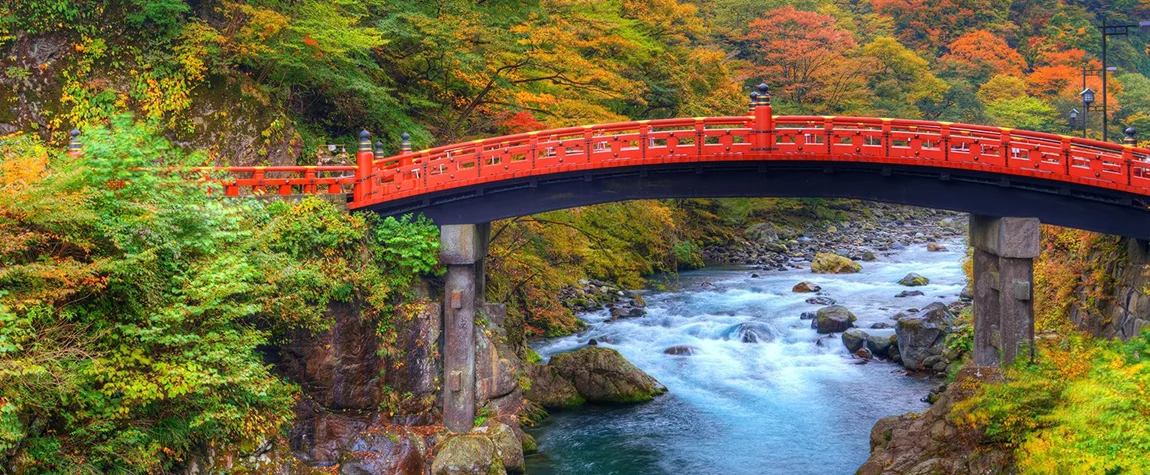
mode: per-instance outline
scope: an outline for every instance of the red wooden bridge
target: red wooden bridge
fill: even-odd
[[[773,116],[766,84],[752,94],[749,115],[635,121],[530,132],[412,151],[406,140],[401,154],[384,158],[373,151],[366,131],[362,133],[355,166],[230,167],[218,169],[233,176],[223,184],[227,195],[350,193],[350,209],[370,209],[389,214],[424,211],[442,224],[480,221],[616,199],[708,196],[840,196],[884,200],[1004,216],[1039,216],[1043,221],[1137,237],[1150,237],[1150,217],[1143,199],[1150,196],[1150,149],[1039,132],[946,122],[860,117],[820,116]],[[573,181],[587,183],[620,176],[627,171],[639,179],[628,185],[608,186],[610,193],[591,193],[587,188],[560,187],[547,196],[539,196],[540,184]],[[799,173],[772,184],[740,183],[750,176],[799,169],[840,176],[834,183]],[[634,193],[644,181],[670,170],[691,171],[697,176],[664,184],[651,193]],[[951,199],[924,199],[920,195],[947,190],[946,181],[1012,189],[1013,194],[985,187],[953,190],[968,195]],[[1050,194],[1055,201],[1037,201],[1018,193],[1026,191]],[[864,172],[887,180],[862,179],[844,172]],[[921,179],[928,174],[935,182],[915,184],[898,176]],[[504,191],[530,189],[507,195],[503,200],[491,198]],[[1135,226],[1105,221],[1127,221],[1131,219],[1146,221]],[[714,171],[727,170],[727,175],[704,179]],[[477,198],[487,204],[457,205]],[[1026,209],[1008,209],[1020,199]],[[1066,213],[1085,216],[1062,219]],[[1095,202],[1084,208],[1073,203]]]

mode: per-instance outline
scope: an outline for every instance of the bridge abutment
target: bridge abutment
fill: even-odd
[[[974,361],[976,365],[985,366],[1009,365],[1024,351],[1033,352],[1034,322],[1033,297],[1033,259],[1039,255],[1039,220],[1032,218],[1005,218],[971,215],[969,228],[970,244],[973,249],[974,305]]]
[[[476,309],[483,304],[485,291],[484,266],[490,229],[490,223],[477,224],[447,225],[441,227],[441,261],[446,267],[444,309],[443,315],[444,343],[443,359],[444,365],[443,415],[445,426],[453,432],[467,432],[472,428],[475,412],[476,365],[475,356],[475,319]]]

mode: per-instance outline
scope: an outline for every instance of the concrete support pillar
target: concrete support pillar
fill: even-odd
[[[486,223],[478,225],[449,225],[441,227],[441,261],[446,267],[443,329],[444,333],[444,377],[443,414],[445,426],[453,432],[467,432],[472,428],[475,414],[475,310],[483,301],[484,283],[483,262],[486,255],[490,226]]]
[[[1010,365],[1025,350],[1028,356],[1033,357],[1034,320],[1033,301],[1033,259],[1039,255],[1039,220],[1031,218],[1002,218],[972,215],[970,221],[970,244],[974,250],[973,272],[974,276],[974,363],[981,366]]]

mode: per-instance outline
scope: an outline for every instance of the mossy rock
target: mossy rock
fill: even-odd
[[[859,272],[862,268],[861,264],[853,261],[848,258],[831,253],[817,253],[810,265],[812,272],[826,274],[846,274]]]
[[[506,474],[502,464],[498,462],[495,449],[495,444],[486,436],[469,434],[452,437],[443,442],[432,465],[431,475],[481,475]]]
[[[913,272],[909,273],[903,278],[898,281],[899,284],[905,286],[922,286],[927,285],[930,283],[929,279],[923,276]]]
[[[579,406],[585,403],[584,399],[570,380],[560,375],[550,365],[528,364],[526,370],[527,376],[531,379],[530,387],[524,393],[524,397],[528,400],[536,403],[544,408],[555,409]]]
[[[571,382],[577,390],[580,396],[589,402],[613,404],[640,403],[653,400],[655,396],[665,393],[666,389],[662,384],[633,365],[615,350],[601,347],[587,347],[574,351],[553,356],[550,365],[558,375]]]

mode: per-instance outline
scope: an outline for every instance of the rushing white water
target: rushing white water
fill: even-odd
[[[860,318],[856,325],[871,333],[890,334],[893,330],[869,330],[873,323],[888,322],[896,313],[937,301],[954,302],[965,282],[961,269],[963,242],[945,242],[952,251],[929,253],[920,245],[865,263],[862,273],[847,275],[816,275],[807,270],[773,272],[736,268],[709,269],[682,274],[678,291],[647,294],[647,316],[610,322],[605,311],[582,315],[591,328],[582,334],[540,342],[534,348],[544,357],[585,346],[591,337],[623,354],[627,359],[668,387],[669,393],[650,403],[624,407],[593,407],[555,413],[532,431],[539,443],[540,454],[528,457],[528,472],[532,474],[851,474],[869,457],[869,429],[880,417],[925,409],[920,399],[935,382],[908,377],[891,363],[855,364],[837,337],[819,346],[816,332],[798,315],[821,307],[804,302],[815,294],[791,293],[791,286],[806,279],[821,285],[823,294],[850,308]],[[750,322],[767,325],[774,338],[769,342],[745,343],[730,335],[734,326]],[[912,289],[924,291],[924,296],[895,298],[905,288],[896,282],[910,271],[930,278],[930,285]],[[666,347],[688,345],[698,349],[693,356],[664,355]]]

